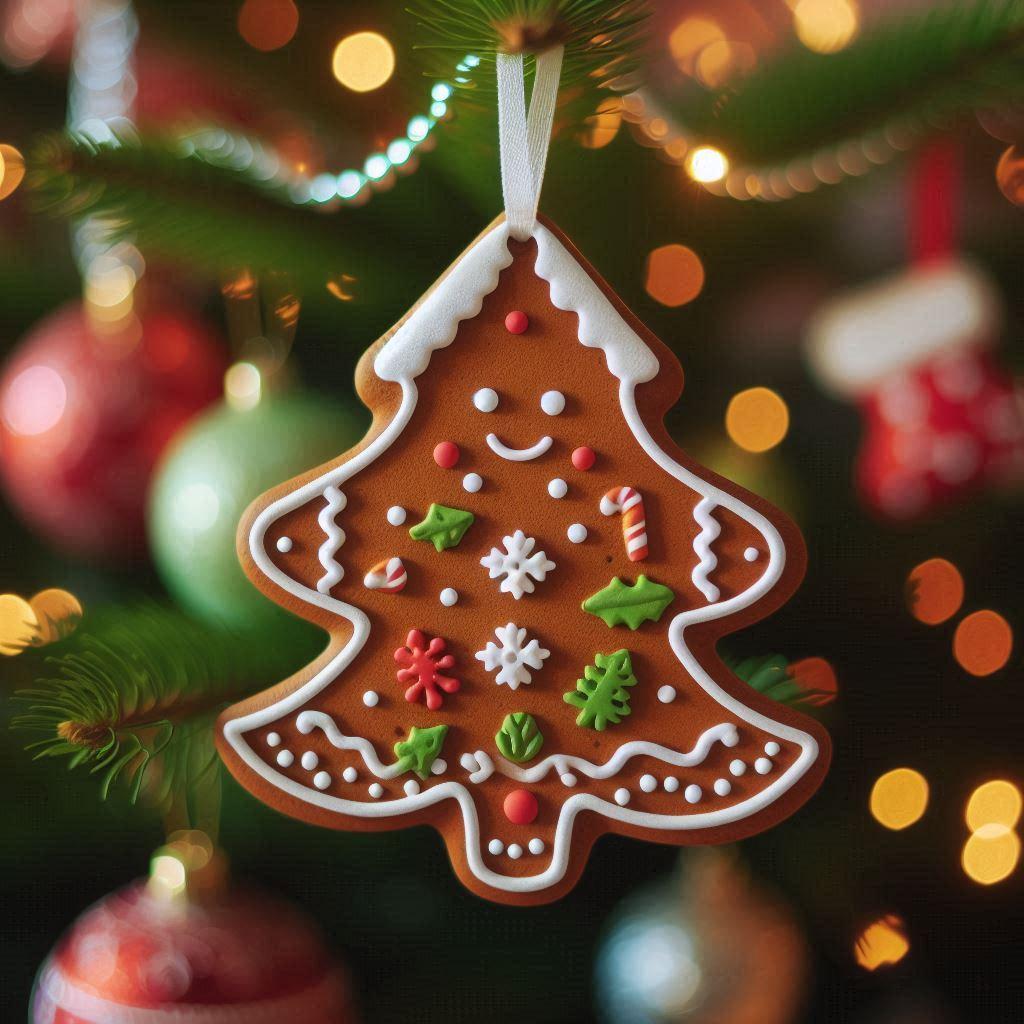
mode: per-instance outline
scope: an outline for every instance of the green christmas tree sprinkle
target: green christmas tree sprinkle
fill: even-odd
[[[457,546],[475,519],[474,515],[467,511],[432,503],[425,518],[408,531],[413,539],[433,543],[437,552]]]
[[[544,738],[531,714],[524,712],[516,712],[506,716],[499,731],[495,737],[495,743],[501,754],[509,760],[519,763],[525,762],[535,757],[543,746]]]
[[[402,771],[415,771],[424,781],[430,777],[432,765],[439,755],[449,727],[445,724],[423,729],[413,726],[407,739],[396,742],[393,749],[398,759],[397,763]]]
[[[609,626],[626,625],[631,630],[635,630],[646,621],[657,622],[676,595],[667,587],[649,580],[645,575],[641,574],[635,585],[629,586],[616,577],[604,588],[585,600],[582,605],[583,610],[602,619]]]
[[[575,690],[564,694],[563,701],[581,710],[576,720],[577,725],[602,731],[610,724],[615,725],[630,714],[630,696],[629,689],[638,683],[632,671],[629,651],[620,650],[612,654],[597,653],[594,665],[588,665],[584,671],[584,677],[577,681]]]

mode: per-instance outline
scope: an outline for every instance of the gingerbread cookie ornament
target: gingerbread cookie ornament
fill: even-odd
[[[527,132],[520,57],[499,57],[505,212],[466,250],[416,307],[363,357],[357,372],[358,391],[375,415],[373,429],[357,448],[258,499],[241,524],[238,547],[249,575],[273,600],[328,629],[332,640],[320,660],[266,694],[228,709],[219,723],[219,748],[230,769],[253,794],[287,814],[324,826],[365,831],[431,824],[443,834],[454,869],[467,887],[490,900],[528,905],[557,899],[579,879],[593,841],[606,832],[681,845],[730,841],[761,831],[789,815],[813,793],[828,767],[829,739],[818,724],[751,691],[728,672],[714,651],[719,637],[765,616],[792,594],[803,572],[804,551],[797,529],[769,505],[697,466],[673,445],[661,421],[682,390],[682,371],[672,354],[638,322],[558,229],[535,213],[561,53],[541,54]]]

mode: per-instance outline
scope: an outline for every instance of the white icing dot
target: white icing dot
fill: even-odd
[[[447,762],[441,758],[437,758],[433,762],[430,769],[432,774],[437,775],[443,774],[447,769]]]
[[[627,805],[630,800],[630,793],[628,789],[624,788],[620,788],[615,791],[614,796],[615,801],[618,805],[623,806]]]
[[[444,589],[440,592],[439,599],[443,606],[447,607],[451,607],[455,605],[459,598],[459,593],[454,589],[449,587]]]
[[[344,769],[342,776],[345,782],[352,783],[356,781],[358,777],[358,772],[354,767],[350,766]]]
[[[539,855],[543,853],[545,849],[545,845],[544,841],[536,837],[531,839],[528,844],[528,848],[530,853],[535,855]]]
[[[387,512],[387,520],[391,526],[401,526],[406,521],[407,513],[403,507],[399,506],[391,506]]]
[[[419,783],[415,780],[407,780],[404,785],[404,791],[409,796],[414,796],[420,793],[421,788]]]
[[[732,775],[738,777],[743,775],[746,770],[746,766],[745,762],[739,759],[735,759],[730,763],[729,768]]]
[[[663,781],[663,786],[666,792],[673,793],[677,791],[679,787],[679,779],[673,776],[668,776]]]
[[[272,732],[267,735],[266,740],[267,744],[271,747],[276,747],[280,745],[281,741],[280,735],[276,732]]]
[[[675,688],[669,685],[664,685],[658,689],[657,694],[658,700],[662,703],[667,704],[673,702],[675,699],[677,694]]]
[[[565,480],[560,478],[555,478],[548,482],[547,489],[549,494],[552,498],[559,499],[564,498],[568,490],[568,486]]]
[[[376,707],[379,702],[379,694],[375,691],[369,690],[363,693],[362,700],[365,706],[369,708]]]
[[[758,550],[753,547],[747,547],[744,552],[744,559],[748,562],[753,562],[758,558],[759,554]]]
[[[570,541],[575,544],[583,543],[587,539],[588,533],[587,527],[580,523],[573,523],[568,527],[567,536]]]
[[[732,784],[727,779],[719,778],[714,782],[714,790],[717,795],[722,796],[728,796],[732,789]]]
[[[574,787],[577,783],[577,777],[573,774],[568,772],[561,775],[560,780],[567,787]]]
[[[291,767],[295,760],[293,752],[283,748],[277,755],[276,759],[279,766],[286,768]]]
[[[513,860],[517,860],[523,855],[523,850],[521,846],[517,844],[510,844],[507,849],[508,856]]]
[[[301,763],[302,768],[308,771],[314,771],[317,767],[319,763],[318,755],[312,751],[307,751],[302,754]]]
[[[378,783],[373,783],[368,788],[368,793],[371,798],[378,799],[383,795],[384,791],[382,786]]]
[[[566,404],[564,395],[558,391],[553,390],[545,392],[542,396],[540,404],[543,412],[550,416],[555,416],[560,414],[564,409]]]
[[[721,742],[728,747],[735,747],[739,742],[739,735],[737,730],[734,727],[731,731],[722,737]]]
[[[640,777],[639,784],[641,790],[646,793],[650,793],[655,791],[658,785],[657,780],[653,775],[646,774]]]
[[[493,412],[498,407],[499,401],[499,397],[496,391],[491,388],[482,388],[475,392],[473,396],[473,403],[477,410],[487,413]]]
[[[754,766],[755,770],[758,774],[764,775],[770,772],[773,766],[772,762],[766,758],[758,758],[755,762]]]
[[[781,749],[779,743],[772,741],[765,744],[764,750],[765,754],[771,757],[778,755]]]
[[[475,493],[481,490],[483,483],[482,477],[476,473],[468,473],[463,478],[462,485],[465,491],[471,493]]]
[[[488,845],[488,852],[496,856],[503,854],[505,848],[503,842],[498,839],[491,839]]]
[[[286,536],[283,536],[277,539],[276,546],[277,550],[282,553],[287,553],[291,551],[293,547],[293,542],[291,538]]]
[[[701,800],[702,796],[702,792],[701,787],[695,784],[691,784],[684,790],[684,797],[688,803],[695,804]]]
[[[321,791],[327,789],[331,784],[332,780],[330,775],[325,771],[321,771],[314,776],[313,783],[316,788]]]

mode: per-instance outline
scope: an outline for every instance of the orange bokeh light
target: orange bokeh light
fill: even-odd
[[[854,951],[857,964],[869,971],[874,971],[883,966],[894,965],[904,958],[910,948],[910,943],[906,936],[904,923],[898,916],[890,914],[868,925],[856,940]]]
[[[894,831],[902,830],[917,822],[924,815],[930,794],[927,780],[918,772],[909,768],[898,768],[884,774],[877,779],[870,795],[869,805],[871,813],[880,824]]]
[[[702,289],[705,279],[705,273],[700,257],[691,249],[678,243],[658,247],[650,253],[647,262],[645,287],[649,295],[663,305],[674,308],[681,306],[695,299]]]
[[[1017,833],[1003,825],[993,823],[985,825],[971,834],[964,847],[962,855],[962,868],[969,878],[981,885],[992,885],[1004,880],[1014,871],[1019,860],[1021,847],[1020,839]]]
[[[255,49],[266,52],[281,48],[291,41],[297,31],[299,20],[299,12],[293,0],[245,0],[238,14],[238,30],[244,41]]]
[[[973,832],[993,824],[1008,828],[1014,828],[1019,821],[1022,809],[1022,795],[1018,787],[1007,780],[992,780],[977,787],[969,798],[965,813],[966,823]]]
[[[0,200],[5,199],[13,193],[21,183],[25,174],[25,162],[21,153],[12,146],[5,144],[0,144]]]
[[[981,610],[965,617],[958,625],[954,635],[953,646],[954,657],[963,669],[972,675],[979,677],[987,676],[1004,667],[1010,658],[1013,644],[1013,631],[1006,619],[993,610]]]
[[[747,451],[758,453],[766,451],[778,445],[786,436],[789,426],[789,412],[786,403],[776,392],[764,387],[754,387],[738,393],[730,400],[726,413],[726,431],[735,444]]]
[[[798,684],[803,694],[814,694],[805,701],[810,706],[820,707],[834,702],[838,692],[838,681],[834,668],[826,659],[819,657],[810,657],[790,664],[789,673]]]
[[[906,588],[906,600],[908,608],[915,618],[928,625],[937,625],[951,618],[961,607],[964,596],[964,581],[957,567],[943,558],[932,558],[916,566],[908,576]]]

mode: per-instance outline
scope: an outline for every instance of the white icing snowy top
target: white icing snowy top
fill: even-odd
[[[452,344],[461,321],[475,317],[480,311],[484,298],[496,288],[500,272],[511,264],[512,256],[508,249],[508,227],[503,221],[460,257],[447,274],[385,344],[375,358],[374,369],[380,379],[397,382],[414,379],[426,370],[432,352]],[[610,373],[621,380],[639,384],[655,378],[660,366],[654,354],[624,320],[606,296],[578,262],[547,228],[538,223],[533,234],[538,246],[536,273],[549,284],[554,307],[579,315],[578,338],[583,345],[604,351]]]

